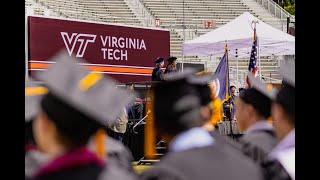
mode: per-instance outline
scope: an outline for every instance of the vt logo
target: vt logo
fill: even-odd
[[[76,54],[76,57],[83,57],[86,49],[89,42],[92,43],[94,43],[96,38],[96,35],[88,34],[84,34],[72,33],[70,37],[67,32],[60,32],[65,45],[68,51],[70,56],[71,56],[78,41],[80,44],[78,50]]]

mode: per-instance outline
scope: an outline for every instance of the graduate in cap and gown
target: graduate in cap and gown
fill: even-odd
[[[165,74],[177,72],[177,66],[176,68],[177,62],[176,63],[177,58],[175,57],[171,57],[167,59],[168,63],[166,68],[164,72]]]
[[[155,166],[148,169],[141,174],[141,178],[145,180],[179,179],[184,180],[190,180],[199,179],[203,180],[216,178],[217,179],[231,180],[238,179],[248,179],[253,180],[258,179],[262,179],[262,174],[256,165],[249,159],[240,153],[232,149],[226,148],[218,144],[208,131],[201,127],[204,124],[202,119],[200,110],[201,106],[201,102],[198,91],[195,86],[188,82],[186,77],[196,72],[186,69],[182,72],[176,73],[172,76],[168,76],[167,81],[155,85],[151,91],[151,111],[150,116],[154,118],[147,119],[146,126],[153,126],[156,130],[155,134],[160,135],[168,145],[168,151]],[[149,135],[147,130],[145,136]],[[149,143],[147,140],[145,143]]]
[[[110,169],[114,164],[105,159],[105,154],[101,154],[101,149],[97,149],[97,154],[89,149],[88,142],[92,136],[100,137],[100,142],[103,132],[104,126],[109,122],[115,121],[121,110],[121,108],[133,100],[134,95],[128,91],[115,88],[115,81],[101,74],[88,71],[79,65],[78,61],[82,62],[74,57],[70,57],[65,51],[55,56],[52,60],[56,62],[45,72],[36,76],[44,83],[49,92],[43,96],[40,102],[40,107],[36,117],[33,123],[33,132],[35,140],[40,150],[50,156],[50,160],[42,164],[31,179],[42,180],[40,179],[52,180],[57,179],[61,180],[66,179],[70,180],[75,179],[79,180],[84,179],[98,179],[105,175],[111,175],[104,169]],[[135,179],[135,177],[127,171],[122,170],[117,166],[112,171],[120,176],[126,174],[129,179]]]
[[[273,88],[269,88],[266,84],[262,82],[249,73],[249,79],[253,86],[272,100],[271,109],[271,113],[274,123],[275,135],[280,142],[267,154],[264,149],[251,143],[241,144],[241,148],[243,152],[261,166],[266,180],[286,180],[295,179],[295,114],[294,116],[295,108],[295,70],[294,63],[290,62],[282,65],[280,69],[280,73],[283,77],[283,85],[279,91]]]
[[[25,174],[26,178],[32,177],[37,170],[37,169],[41,164],[46,162],[49,158],[49,156],[38,150],[36,144],[34,140],[32,129],[32,122],[36,116],[39,111],[41,98],[48,93],[48,89],[41,83],[35,81],[29,78],[29,79],[25,84],[25,128]],[[109,166],[108,167],[108,171],[113,168],[109,168],[110,165],[115,165],[119,167],[124,170],[128,170],[130,172],[134,173],[131,163],[133,159],[132,155],[129,149],[122,144],[108,136],[104,136],[104,142]],[[89,147],[92,151],[96,152],[97,145],[96,140],[94,135],[90,140]],[[111,175],[116,177],[116,175],[120,173],[114,173]],[[111,174],[104,174],[110,176],[110,175]]]
[[[161,69],[164,65],[164,58],[162,57],[158,57],[156,61],[155,60],[156,68],[153,69],[152,74],[152,81],[163,81],[165,80],[164,77],[162,69]]]
[[[213,109],[221,107],[221,104],[215,105],[209,102],[215,99],[212,95],[212,90],[211,92],[208,84],[210,81],[212,82],[216,75],[210,74],[205,74],[196,76],[192,76],[192,81],[190,82],[197,87],[201,101],[202,106],[201,109],[201,116],[205,123],[202,127],[210,132],[213,137],[222,144],[229,148],[232,148],[239,151],[235,153],[242,153],[247,156],[251,159],[258,163],[262,161],[262,159],[266,157],[267,152],[260,148],[255,144],[250,144],[250,142],[239,142],[235,141],[228,137],[222,136],[216,131],[212,123],[210,123],[210,116],[214,116],[214,113],[218,113],[221,114],[221,111],[209,111],[209,109]],[[258,80],[258,82],[252,82],[253,86],[262,86],[256,89],[263,89],[266,85]]]
[[[48,156],[40,151],[38,149],[36,143],[34,139],[33,132],[32,127],[33,129],[33,123],[32,123],[37,113],[38,106],[40,101],[43,96],[43,95],[47,93],[47,88],[45,87],[41,84],[31,79],[30,79],[25,82],[25,177],[28,178],[32,177],[39,167],[48,160]]]
[[[251,86],[250,88],[244,90],[235,100],[235,105],[237,108],[236,114],[236,118],[238,122],[238,126],[240,130],[245,133],[239,139],[239,141],[242,145],[242,151],[246,154],[250,153],[252,158],[256,161],[262,162],[261,161],[266,153],[268,155],[278,142],[274,130],[272,126],[267,120],[271,115],[271,100],[268,96],[268,89],[267,84],[263,83],[259,79],[255,78],[253,74],[249,72],[248,76]],[[251,146],[255,146],[264,151],[262,155],[258,153],[254,155],[251,151]]]
[[[280,89],[276,96],[269,96],[273,99],[272,108],[272,117],[274,121],[275,130],[277,138],[281,141],[277,145],[271,152],[268,156],[267,160],[263,164],[264,169],[266,169],[266,179],[277,180],[295,179],[295,63],[290,61],[285,63],[280,67],[279,71],[283,78],[283,85]]]

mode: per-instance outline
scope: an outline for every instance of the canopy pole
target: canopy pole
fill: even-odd
[[[262,75],[261,70],[262,72],[261,66],[260,53],[260,45],[259,40],[257,37],[258,49],[258,58],[259,68],[259,72],[260,80],[262,80]]]

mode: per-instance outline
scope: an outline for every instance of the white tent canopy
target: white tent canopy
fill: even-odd
[[[248,12],[244,13],[228,23],[199,37],[189,41],[183,42],[183,55],[213,56],[222,56],[225,49],[226,39],[228,42],[229,56],[235,56],[235,49],[238,49],[238,57],[241,58],[249,57],[251,51],[253,40],[253,26],[252,21],[259,21],[256,25],[257,36],[259,41],[260,56],[283,55],[295,55],[295,37],[277,29],[267,24],[256,18]]]

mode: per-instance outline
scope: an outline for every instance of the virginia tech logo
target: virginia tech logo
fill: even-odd
[[[94,43],[96,38],[96,35],[88,34],[86,34],[72,33],[70,37],[67,32],[60,32],[65,45],[67,49],[70,56],[71,56],[76,46],[77,42],[80,43],[78,50],[76,54],[76,57],[83,57],[87,47],[88,43]]]

